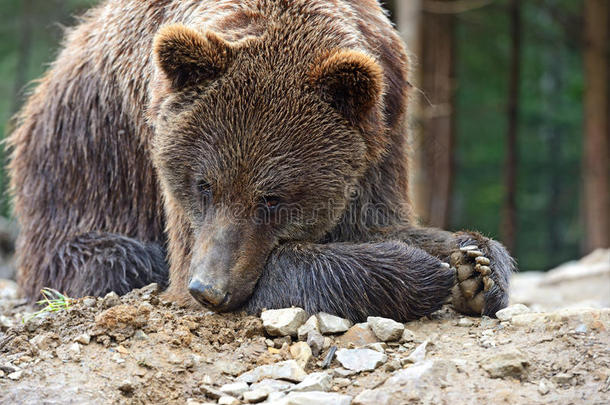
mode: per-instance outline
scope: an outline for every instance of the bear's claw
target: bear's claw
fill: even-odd
[[[483,313],[485,305],[485,293],[489,291],[496,283],[491,278],[492,270],[490,266],[491,261],[474,245],[468,245],[451,254],[450,259],[450,265],[457,269],[457,283],[452,290],[452,301],[455,308],[462,313],[481,315]]]

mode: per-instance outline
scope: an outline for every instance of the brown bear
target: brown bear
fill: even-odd
[[[112,290],[120,294],[153,282],[168,285],[167,296],[183,305],[199,303],[218,311],[299,306],[311,313],[323,311],[360,321],[373,314],[405,321],[429,314],[451,299],[458,310],[468,313],[492,315],[507,304],[509,279],[515,265],[501,244],[472,232],[456,233],[415,225],[407,197],[407,164],[404,126],[408,92],[408,55],[399,37],[376,0],[163,0],[157,1],[109,0],[88,12],[77,27],[68,31],[63,49],[21,111],[19,125],[8,141],[12,152],[9,168],[17,218],[22,228],[18,243],[19,282],[29,299],[36,299],[42,287],[52,287],[73,296],[102,295]]]

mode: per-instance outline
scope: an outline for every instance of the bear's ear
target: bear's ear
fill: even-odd
[[[383,86],[383,78],[382,69],[373,58],[363,53],[351,50],[335,50],[324,54],[310,71],[310,82],[320,93],[321,97],[335,108],[354,124],[359,123],[380,98]]]
[[[229,43],[212,32],[208,32],[204,35],[182,25],[177,24],[163,27],[157,34],[154,40],[154,56],[157,65],[170,81],[173,88],[178,89],[203,83],[218,77],[226,70],[233,58],[233,49]]]

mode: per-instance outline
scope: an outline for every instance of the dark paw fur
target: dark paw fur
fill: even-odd
[[[497,311],[505,307],[508,303],[508,296],[510,276],[514,269],[514,262],[504,247],[497,242],[483,237],[477,234],[462,234],[459,238],[459,250],[454,251],[450,257],[450,265],[456,269],[456,284],[452,290],[452,303],[455,309],[465,314],[494,316]]]

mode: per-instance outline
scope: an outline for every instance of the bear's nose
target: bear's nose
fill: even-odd
[[[214,308],[223,305],[227,300],[229,296],[229,293],[222,291],[214,286],[213,285],[204,283],[197,278],[193,278],[189,284],[188,289],[191,295],[201,304],[207,307]]]

